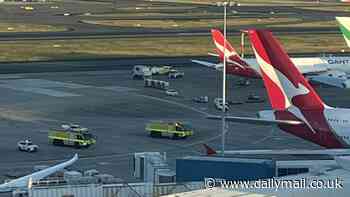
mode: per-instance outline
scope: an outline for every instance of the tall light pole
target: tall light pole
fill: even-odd
[[[223,81],[222,100],[223,104],[222,111],[222,152],[222,156],[224,156],[225,148],[225,144],[226,126],[226,122],[225,118],[226,114],[226,35],[227,17],[227,8],[228,2],[223,2],[224,12],[224,47],[223,51],[224,55],[223,68]]]

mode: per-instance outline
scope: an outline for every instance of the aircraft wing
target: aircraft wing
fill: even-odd
[[[304,124],[304,123],[300,121],[290,120],[274,120],[258,118],[243,117],[227,116],[225,117],[226,121],[234,122],[251,124],[264,125],[299,125]],[[217,120],[221,120],[222,118],[222,116],[209,115],[210,116],[207,116],[208,119]]]
[[[18,188],[23,188],[27,187],[28,183],[30,179],[33,181],[37,181],[46,177],[71,165],[78,160],[78,156],[76,153],[75,156],[71,159],[67,161],[56,165],[39,171],[29,175],[12,180],[11,181],[0,185],[0,192],[10,191],[14,190]]]
[[[347,156],[345,161],[342,163],[345,163],[349,168],[350,170],[350,149],[319,149],[315,150],[305,149],[274,149],[276,150],[268,149],[261,149],[259,150],[226,150],[225,149],[224,154],[233,155],[323,155],[336,156],[340,159],[338,160],[345,159],[341,157],[346,156]],[[221,151],[217,151],[205,144],[203,144],[203,145],[206,150],[207,155],[221,154],[223,152]]]
[[[205,61],[197,60],[191,60],[191,62],[205,66],[211,68],[215,68],[213,69],[219,70],[223,68],[223,65],[220,63],[218,64]]]
[[[252,155],[326,155],[335,156],[346,155],[350,155],[350,149],[323,149],[317,150],[297,149],[290,149],[274,150],[270,150],[264,149],[266,150],[229,150],[225,151],[225,154]]]

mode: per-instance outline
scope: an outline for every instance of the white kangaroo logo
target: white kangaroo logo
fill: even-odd
[[[312,131],[314,133],[316,132],[315,131],[303,115],[300,110],[300,109],[295,106],[291,103],[291,100],[296,96],[302,95],[306,95],[311,92],[303,84],[299,83],[296,88],[294,85],[285,75],[268,63],[262,58],[260,56],[256,51],[254,47],[253,49],[256,55],[257,62],[259,63],[260,67],[265,74],[276,84],[283,94],[284,95],[285,105],[285,109],[293,114],[297,117],[301,119]]]

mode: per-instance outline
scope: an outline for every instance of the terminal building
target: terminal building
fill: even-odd
[[[215,188],[211,189],[204,189],[181,193],[167,195],[167,197],[225,197],[234,197],[238,196],[251,197],[263,197],[267,196],[282,197],[328,197],[332,196],[343,197],[349,196],[350,190],[350,171],[342,168],[334,168],[332,169],[325,169],[320,171],[304,173],[296,175],[277,178],[274,180],[288,180],[286,181],[294,180],[298,182],[301,180],[307,180],[305,186],[301,187],[281,188],[277,189],[272,187],[273,188],[260,188],[238,189],[224,189],[219,186]],[[340,180],[341,187],[337,187],[335,182]],[[310,187],[309,184],[314,181],[316,187]]]
[[[152,152],[134,153],[132,165],[133,171],[133,176],[140,181],[133,183],[127,183],[121,179],[105,174],[99,174],[97,170],[91,170],[83,172],[71,171],[65,171],[60,179],[52,177],[49,179],[31,183],[28,187],[22,190],[17,190],[13,192],[13,196],[22,197],[26,196],[31,197],[39,197],[43,196],[58,197],[66,196],[73,197],[87,197],[91,196],[98,197],[134,197],[143,196],[148,197],[161,196],[165,195],[190,197],[195,196],[240,196],[243,194],[247,196],[299,196],[303,197],[312,196],[346,196],[350,191],[350,161],[346,158],[334,159],[328,156],[300,156],[282,155],[270,157],[258,155],[228,157],[214,156],[188,156],[176,159],[176,169],[169,166],[165,153]],[[283,188],[276,190],[276,188],[221,189],[220,183],[224,180],[237,181],[248,180],[253,182],[259,180],[303,180],[301,179],[324,181],[325,183],[330,180],[341,180],[342,188],[316,189],[312,189],[296,188],[298,189]],[[205,181],[208,177],[217,180],[215,191],[205,189]]]

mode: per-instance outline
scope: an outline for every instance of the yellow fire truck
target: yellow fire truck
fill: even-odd
[[[191,127],[189,125],[181,123],[182,122],[154,122],[146,125],[146,131],[149,132],[150,136],[153,137],[170,137],[174,139],[176,139],[185,138],[193,135],[193,131]]]
[[[72,124],[68,125],[62,125],[62,129],[54,129],[50,131],[48,135],[49,143],[60,146],[72,146],[77,148],[88,147],[96,143],[96,137],[89,133],[88,129],[80,127],[80,125]]]

